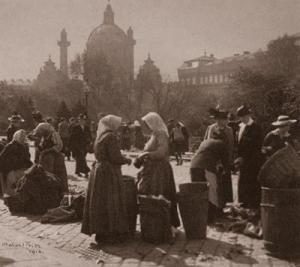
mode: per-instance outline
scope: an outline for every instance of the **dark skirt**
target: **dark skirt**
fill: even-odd
[[[138,193],[146,195],[156,195],[154,196],[162,195],[171,202],[171,225],[177,228],[180,224],[177,207],[176,189],[174,177],[172,168],[168,160],[148,160],[144,165],[143,169],[138,173]]]
[[[240,175],[238,185],[238,198],[240,203],[243,203],[243,206],[247,208],[259,208],[261,195],[260,189],[260,185],[257,178],[260,169],[260,165],[258,163],[254,163],[252,164],[245,164],[241,167],[240,171]]]
[[[123,181],[122,182],[121,170],[119,166],[115,166],[107,162],[100,163],[96,163],[91,172],[88,187],[84,210],[81,232],[88,235],[97,234],[97,239],[106,239],[112,237],[123,236],[129,232],[128,220],[127,216],[125,191]]]
[[[67,172],[63,154],[59,152],[50,152],[48,153],[42,154],[41,153],[39,162],[42,166],[44,170],[53,174],[57,176],[61,181],[62,187],[63,185],[63,190],[64,192],[68,192],[68,187]]]

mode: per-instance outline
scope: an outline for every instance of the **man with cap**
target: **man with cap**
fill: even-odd
[[[237,109],[237,116],[240,118],[241,122],[239,126],[238,139],[238,157],[235,162],[240,169],[240,175],[238,185],[238,197],[239,201],[244,207],[249,208],[259,208],[260,200],[260,186],[257,180],[258,174],[263,161],[261,150],[262,140],[262,130],[260,126],[253,120],[251,116],[251,112],[250,108],[245,105],[243,105]]]
[[[91,142],[91,135],[90,130],[87,124],[87,119],[86,115],[80,114],[78,117],[78,124],[72,127],[70,138],[70,148],[72,152],[72,156],[75,158],[76,164],[76,168],[75,172],[79,177],[83,173],[87,179],[90,170],[88,166],[87,165],[86,159],[86,155],[88,151],[88,148]]]
[[[267,158],[269,157],[279,150],[279,149],[284,148],[290,136],[290,133],[289,133],[291,125],[298,121],[297,120],[293,120],[288,116],[284,115],[280,115],[275,122],[272,123],[273,126],[277,127],[276,129],[268,133],[264,139],[263,143],[262,152]]]
[[[10,124],[6,131],[7,135],[7,141],[10,142],[12,141],[13,136],[16,131],[20,130],[24,121],[24,120],[17,112],[13,112],[12,116],[7,119],[10,121]]]
[[[204,140],[212,138],[212,134],[216,133],[220,134],[222,138],[221,138],[227,147],[229,164],[227,166],[227,171],[226,169],[222,178],[222,188],[224,203],[233,202],[233,195],[231,175],[231,166],[233,166],[234,154],[234,135],[232,129],[228,125],[228,112],[220,108],[220,106],[215,107],[217,108],[212,108],[209,110],[211,117],[215,120],[214,124],[209,125],[205,134]]]

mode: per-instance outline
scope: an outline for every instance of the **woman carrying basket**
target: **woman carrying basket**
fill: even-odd
[[[144,131],[150,133],[151,137],[144,147],[144,152],[138,157],[137,162],[141,162],[143,168],[138,175],[138,193],[146,195],[153,195],[157,196],[162,195],[171,202],[171,215],[170,213],[173,236],[176,232],[176,229],[180,224],[177,208],[176,195],[176,190],[173,171],[169,161],[169,135],[167,127],[160,116],[156,112],[151,112],[142,118],[142,126]]]

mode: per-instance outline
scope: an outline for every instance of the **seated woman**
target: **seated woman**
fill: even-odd
[[[26,132],[23,130],[17,130],[14,134],[11,142],[6,145],[2,151],[0,155],[0,163],[1,181],[1,185],[3,192],[3,196],[7,204],[10,198],[11,197],[16,195],[15,188],[16,190],[16,184],[19,179],[24,175],[24,171],[28,168],[31,167],[32,163],[30,159],[30,155],[28,146],[26,143]]]
[[[107,241],[112,242],[122,241],[129,232],[128,221],[126,207],[125,189],[123,183],[121,169],[121,165],[126,164],[131,164],[131,159],[126,158],[121,155],[120,149],[116,135],[116,132],[121,125],[121,118],[113,115],[107,115],[99,121],[96,140],[94,146],[96,161],[91,172],[88,187],[84,210],[82,226],[81,232],[88,235],[96,234],[96,242],[98,243]]]
[[[138,190],[139,194],[149,195],[153,195],[157,196],[162,195],[171,202],[171,218],[172,232],[174,236],[177,228],[180,224],[177,208],[176,194],[176,190],[173,171],[169,161],[169,135],[167,127],[160,116],[156,112],[151,112],[142,118],[144,131],[152,133],[150,139],[146,144],[144,148],[144,152],[139,157],[137,161],[143,162],[143,168],[138,175]]]
[[[61,139],[59,135],[51,124],[47,123],[41,123],[33,130],[32,137],[42,138],[38,146],[40,153],[39,158],[39,162],[45,170],[56,175],[61,180],[63,188],[64,188],[64,192],[68,192],[68,188],[67,173],[65,164],[64,160],[64,156],[61,152],[63,148],[63,144]]]

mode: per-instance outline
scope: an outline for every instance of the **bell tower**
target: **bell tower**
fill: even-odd
[[[67,78],[68,76],[68,47],[69,47],[71,43],[67,40],[67,33],[65,29],[64,28],[61,32],[61,39],[57,43],[60,48],[60,70]]]

